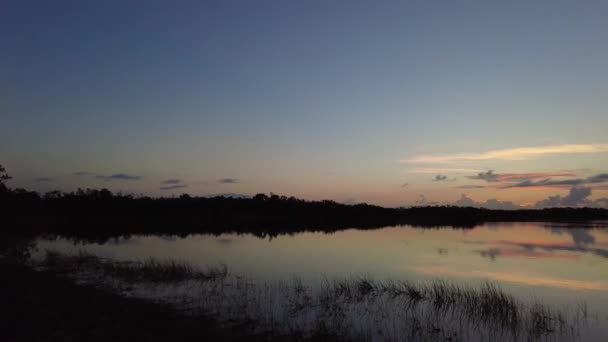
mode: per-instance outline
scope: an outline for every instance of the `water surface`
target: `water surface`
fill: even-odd
[[[488,280],[496,282],[506,291],[525,300],[537,300],[556,307],[575,306],[585,302],[593,319],[608,323],[608,230],[604,223],[578,226],[542,223],[492,223],[469,229],[425,229],[408,226],[397,226],[371,230],[346,230],[333,233],[310,232],[267,238],[260,238],[249,234],[193,235],[187,237],[147,236],[113,239],[103,244],[91,243],[75,243],[67,239],[43,240],[38,241],[38,250],[53,249],[69,253],[84,250],[102,256],[123,260],[137,260],[151,257],[181,259],[202,267],[222,263],[234,274],[242,275],[261,283],[288,279],[295,276],[312,285],[324,278],[335,279],[367,274],[378,281],[386,278],[422,281],[439,278],[458,283],[475,285]],[[608,328],[593,333],[598,339],[608,338]]]

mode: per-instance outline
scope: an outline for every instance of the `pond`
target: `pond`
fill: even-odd
[[[333,233],[310,232],[262,238],[247,234],[195,235],[184,237],[160,236],[135,236],[110,240],[103,244],[75,242],[62,238],[38,241],[38,251],[49,249],[69,253],[84,250],[97,255],[119,260],[141,260],[151,257],[183,260],[202,267],[224,263],[231,273],[241,275],[261,284],[288,280],[295,276],[313,287],[323,279],[340,279],[363,275],[378,280],[391,279],[424,282],[437,279],[460,284],[478,286],[488,280],[499,284],[504,291],[526,301],[537,301],[556,307],[577,307],[584,305],[590,316],[598,323],[586,340],[608,340],[608,262],[608,223],[600,223],[576,225],[541,223],[495,223],[482,225],[469,229],[439,228],[418,228],[410,226],[394,226],[371,230],[346,230]]]

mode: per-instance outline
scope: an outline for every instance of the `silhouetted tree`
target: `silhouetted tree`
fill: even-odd
[[[22,263],[29,259],[31,250],[35,244],[32,238],[26,234],[16,235],[9,229],[0,229],[0,260],[11,263],[15,262]],[[6,181],[10,180],[12,177],[8,175],[5,168],[0,164],[0,194],[9,196],[0,198],[0,210],[12,209],[10,207],[5,208],[6,203],[5,200],[10,196],[10,192],[6,185]],[[22,194],[25,192],[21,189],[17,189],[14,193]]]
[[[260,194],[256,194],[253,198],[253,200],[260,201],[264,201],[268,199],[268,197],[267,195],[263,193],[258,193]]]
[[[6,169],[1,165],[0,166],[0,191],[2,191],[6,190],[6,184],[5,186],[6,181],[11,180],[9,179],[13,178],[6,173]]]

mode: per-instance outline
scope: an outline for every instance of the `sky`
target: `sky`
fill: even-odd
[[[41,191],[104,187],[116,191],[153,196],[274,193],[308,199],[330,199],[347,203],[365,202],[391,207],[424,204],[482,205],[487,207],[608,206],[608,43],[608,1],[151,1],[4,1],[0,3],[0,162],[14,178],[8,185]]]

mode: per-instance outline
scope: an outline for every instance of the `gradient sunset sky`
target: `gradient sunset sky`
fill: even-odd
[[[440,203],[481,204],[493,207],[588,205],[608,207],[608,1],[35,1],[1,1],[0,7],[0,161],[14,178],[8,185],[41,191],[96,187],[157,196],[271,192],[309,199],[331,199],[346,203],[365,202],[387,206]]]

